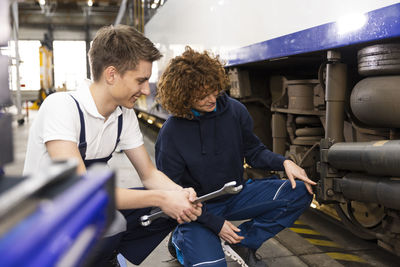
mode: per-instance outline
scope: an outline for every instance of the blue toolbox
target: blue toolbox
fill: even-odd
[[[94,166],[83,176],[76,175],[76,164],[73,160],[51,164],[48,168],[32,176],[19,178],[2,176],[0,180],[0,266],[4,267],[11,266],[80,266],[87,265],[90,261],[90,253],[96,245],[104,232],[113,220],[115,208],[114,195],[114,174],[108,167],[99,164]]]

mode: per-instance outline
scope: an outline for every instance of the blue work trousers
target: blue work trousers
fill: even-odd
[[[249,220],[239,225],[240,231],[238,234],[245,237],[240,244],[255,250],[259,248],[265,241],[272,237],[285,228],[291,226],[298,217],[309,207],[312,197],[308,192],[302,181],[296,181],[296,188],[292,189],[290,181],[272,178],[250,181],[252,182],[246,184],[240,193],[220,202],[206,204],[207,212],[223,217],[228,221]],[[219,237],[207,227],[197,222],[192,222],[179,225],[173,233],[173,244],[177,247],[183,258],[184,266],[208,266],[218,267],[227,266]]]

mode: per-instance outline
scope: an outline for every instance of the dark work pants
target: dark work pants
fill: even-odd
[[[310,204],[312,197],[308,192],[303,182],[296,180],[296,188],[292,190],[290,180],[270,179],[263,179],[259,180],[255,180],[245,185],[243,189],[240,193],[220,202],[206,204],[207,212],[223,217],[227,220],[244,220],[251,219],[239,225],[240,231],[238,234],[245,237],[240,244],[255,250],[259,248],[265,241],[274,236],[283,229],[292,225],[295,220],[299,217]],[[203,266],[212,267],[226,267],[226,263],[224,253],[221,246],[220,238],[208,228],[203,225],[196,222],[180,224],[174,232],[172,240],[174,244],[182,255],[185,267],[194,266],[199,267]]]
[[[165,218],[161,218],[154,221],[149,226],[145,227],[141,226],[139,220],[141,216],[150,214],[151,208],[142,208],[144,209],[121,210],[120,211],[124,216],[127,222],[127,230],[114,236],[104,238],[99,246],[94,253],[94,259],[90,266],[103,267],[109,266],[109,261],[119,253],[121,253],[127,260],[136,265],[139,265],[177,225],[175,220]]]

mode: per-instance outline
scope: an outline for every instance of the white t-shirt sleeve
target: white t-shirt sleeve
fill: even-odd
[[[119,149],[123,150],[127,150],[139,147],[139,146],[143,145],[143,136],[141,132],[136,114],[133,109],[127,109],[123,108],[123,128],[121,133],[120,140],[118,147]]]
[[[26,158],[25,158],[23,174],[26,175],[34,173],[39,170],[45,168],[50,162],[50,158],[45,147],[45,143],[52,140],[64,140],[78,142],[79,138],[80,127],[78,111],[75,103],[69,94],[65,93],[54,93],[47,97],[42,104],[37,115],[36,116],[31,127],[28,140]]]
[[[79,141],[80,126],[78,109],[73,99],[69,94],[65,93],[56,93],[49,96],[44,102],[40,108],[43,116],[42,124],[42,137],[43,143],[54,140],[61,140],[70,141],[78,143]]]

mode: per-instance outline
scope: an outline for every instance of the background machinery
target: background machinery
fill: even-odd
[[[226,64],[226,70],[231,80],[231,86],[228,93],[246,105],[254,120],[254,131],[271,150],[286,156],[304,168],[312,179],[318,182],[315,192],[317,204],[341,220],[354,233],[366,239],[376,239],[380,245],[400,256],[400,105],[400,1],[338,1],[330,2],[310,1],[306,7],[297,1],[253,1],[244,3],[238,0],[224,1],[180,1],[169,0],[146,25],[145,34],[158,45],[164,56],[153,69],[153,94],[137,104],[138,115],[153,124],[169,116],[154,101],[156,79],[171,58],[183,52],[186,44],[197,50],[208,49],[219,55]],[[266,175],[258,170],[247,168],[249,176]]]
[[[114,218],[115,209],[114,194],[114,172],[107,167],[99,165],[89,168],[88,172],[81,177],[76,174],[77,163],[75,160],[49,163],[47,167],[32,175],[26,176],[17,176],[4,173],[2,167],[14,161],[12,115],[3,111],[3,108],[12,105],[8,71],[9,61],[8,57],[0,54],[0,183],[0,266],[90,266],[91,253]],[[5,45],[9,38],[10,29],[8,18],[9,5],[8,1],[0,1],[0,46]]]

